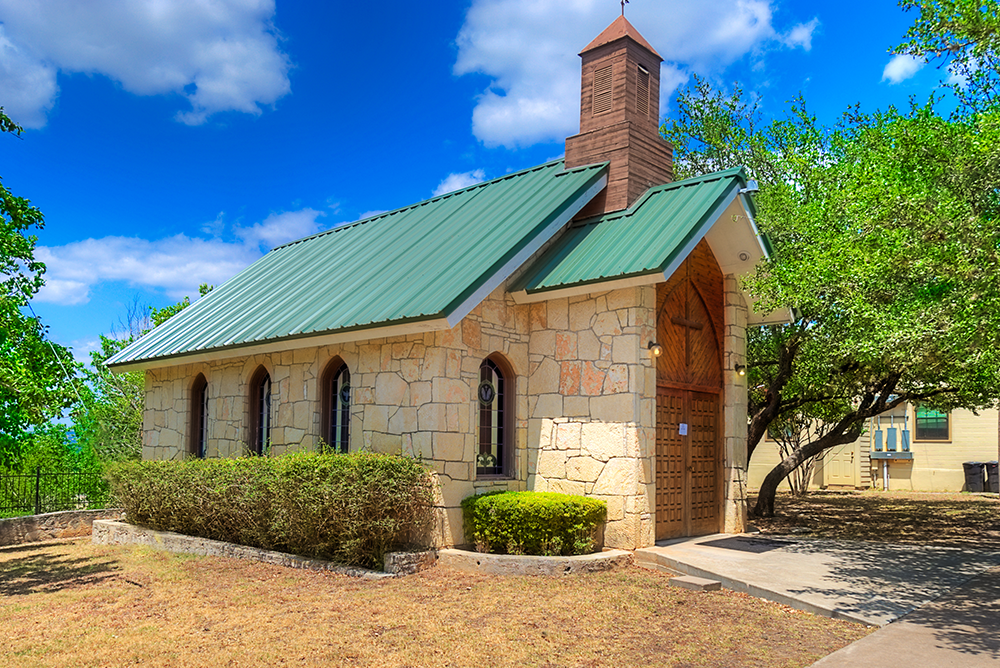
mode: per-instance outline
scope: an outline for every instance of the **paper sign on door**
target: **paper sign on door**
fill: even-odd
[[[683,436],[689,435],[688,434],[688,424],[686,423],[680,423],[679,428],[679,434]]]

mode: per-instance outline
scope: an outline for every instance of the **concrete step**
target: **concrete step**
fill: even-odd
[[[721,589],[722,585],[720,581],[692,576],[677,576],[670,579],[668,584],[678,587],[695,591],[716,591]]]

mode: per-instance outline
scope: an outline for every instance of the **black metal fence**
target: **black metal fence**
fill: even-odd
[[[79,510],[105,507],[108,501],[108,486],[101,473],[49,472],[38,468],[34,472],[14,474],[0,473],[0,517],[18,514],[37,514],[69,510]]]

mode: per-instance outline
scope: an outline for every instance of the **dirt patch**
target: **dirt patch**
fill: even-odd
[[[798,497],[779,493],[775,503],[776,514],[775,518],[754,520],[752,524],[766,534],[808,536],[813,537],[1000,550],[1000,500],[996,496],[950,493],[883,492],[873,491],[845,492],[817,491]]]
[[[573,575],[557,578],[484,576],[437,568],[414,576],[378,582],[359,581],[335,574],[300,571],[224,558],[171,555],[139,547],[96,546],[86,542],[66,542],[0,550],[0,580],[8,588],[0,600],[0,666],[275,666],[651,666],[801,667],[871,632],[863,627],[811,615],[734,592],[696,593],[667,586],[666,575],[633,567],[616,572]]]

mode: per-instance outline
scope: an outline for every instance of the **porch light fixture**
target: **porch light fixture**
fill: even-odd
[[[740,364],[736,364],[734,368],[734,369],[739,376],[745,376],[746,372],[746,365]]]
[[[655,341],[649,341],[647,347],[650,352],[651,356],[654,358],[660,357],[663,353],[663,346]]]

